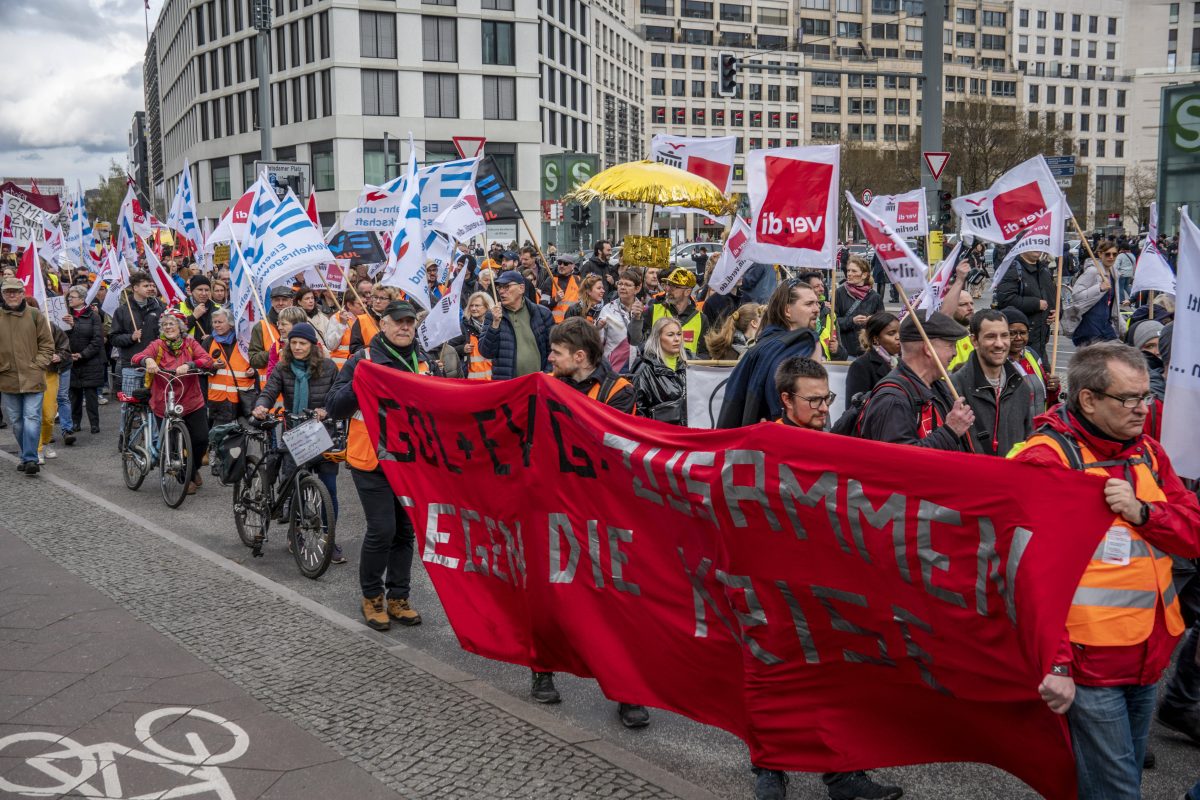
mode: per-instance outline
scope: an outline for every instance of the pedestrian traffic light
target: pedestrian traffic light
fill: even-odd
[[[951,222],[952,218],[952,194],[947,191],[940,193],[940,220],[942,224],[947,224]]]
[[[737,74],[740,68],[740,60],[731,52],[720,52],[719,57],[719,67],[720,77],[718,95],[725,97],[734,97],[737,93]]]

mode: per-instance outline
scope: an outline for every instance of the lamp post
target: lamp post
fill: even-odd
[[[272,160],[271,129],[271,104],[269,76],[270,72],[269,55],[269,37],[271,29],[272,12],[270,0],[253,0],[253,26],[258,31],[257,40],[257,50],[259,89],[259,115],[261,160],[265,162]]]

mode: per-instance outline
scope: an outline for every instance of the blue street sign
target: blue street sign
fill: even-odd
[[[1073,177],[1076,173],[1076,156],[1046,156],[1045,160],[1050,170],[1051,174],[1055,177]]]

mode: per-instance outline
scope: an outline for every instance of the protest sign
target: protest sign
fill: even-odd
[[[840,771],[935,761],[987,762],[1013,773],[1052,800],[1075,796],[1074,766],[1064,719],[1050,712],[1037,690],[1055,657],[1078,580],[1111,520],[1100,477],[1008,461],[878,443],[766,423],[730,431],[693,431],[615,412],[545,374],[495,382],[430,381],[362,361],[353,382],[382,470],[417,528],[418,550],[462,647],[492,659],[595,678],[608,696],[674,711],[732,732],[748,743],[752,764],[779,770]]]
[[[725,295],[730,293],[737,285],[745,273],[755,263],[749,256],[749,245],[752,239],[752,232],[743,218],[735,216],[734,222],[719,259],[708,281],[709,288],[713,293]]]
[[[1200,479],[1200,403],[1200,230],[1186,213],[1181,213],[1176,302],[1170,363],[1167,369],[1162,428],[1162,442],[1177,473],[1184,478]]]

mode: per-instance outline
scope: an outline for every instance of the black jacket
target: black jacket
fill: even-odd
[[[562,377],[557,378],[568,386],[585,394],[589,393],[598,383],[603,394],[605,381],[614,386],[619,377],[603,358],[592,374],[583,380],[578,382],[570,378]],[[635,406],[635,393],[632,385],[626,385],[612,395],[610,399],[603,396],[598,397],[599,401],[623,413],[633,413]]]
[[[354,353],[337,373],[332,385],[325,399],[325,407],[330,419],[350,419],[359,409],[358,397],[353,388],[353,378],[356,366],[369,354],[371,363],[401,371],[409,371],[407,367],[394,359],[384,345],[384,338],[382,333],[372,339],[369,347]],[[419,346],[414,343],[414,350],[418,361],[428,364],[430,375],[441,376],[436,366]]]
[[[931,409],[937,419],[944,420],[953,405],[952,396],[947,386],[939,379],[932,387],[928,386],[902,360],[875,389],[862,412],[860,421],[861,437],[868,440],[959,452],[967,450],[964,440],[943,424],[936,424],[928,436],[920,438],[919,433],[921,417]]]
[[[955,387],[971,408],[975,415],[973,430],[977,445],[974,452],[1005,457],[1014,445],[1027,439],[1032,432],[1032,392],[1022,373],[1009,360],[1004,363],[1004,385],[998,403],[995,390],[984,376],[977,351],[951,378]]]
[[[606,300],[609,293],[615,292],[615,285],[619,272],[619,268],[593,255],[581,265],[578,271],[580,282],[590,274],[596,274],[600,276],[605,287],[606,293]]]
[[[296,377],[290,365],[280,360],[276,365],[259,394],[255,405],[269,408],[282,393],[283,407],[290,414],[295,391]],[[320,374],[312,375],[310,370],[307,410],[313,410],[326,407],[327,398],[338,375],[338,369],[332,360],[325,358],[321,361]]]
[[[868,292],[861,302],[852,297],[844,283],[836,289],[833,307],[837,320],[838,339],[847,354],[852,357],[860,355],[863,351],[858,335],[863,326],[853,324],[853,317],[860,315],[870,316],[884,310],[884,302],[878,293],[873,289]]]
[[[650,354],[644,354],[633,367],[632,376],[638,415],[677,425],[686,425],[688,420],[686,405],[687,384],[686,377],[686,362],[681,358],[677,363],[677,369],[673,370],[658,358]]]
[[[874,348],[870,348],[852,362],[848,369],[845,391],[847,404],[853,397],[863,392],[870,392],[880,380],[887,376],[893,368],[890,362],[882,357]]]
[[[104,351],[104,336],[102,319],[99,312],[89,307],[82,315],[76,316],[71,312],[74,319],[74,325],[67,334],[70,344],[71,352],[82,356],[71,365],[71,385],[83,388],[96,388],[106,384],[107,361]]]
[[[995,290],[994,306],[999,309],[1014,307],[1022,311],[1029,319],[1029,347],[1045,360],[1050,331],[1047,319],[1054,306],[1056,287],[1055,279],[1045,260],[1029,266],[1018,257],[1005,274]],[[1046,301],[1046,310],[1041,309],[1041,301]]]
[[[121,299],[113,316],[110,339],[112,345],[118,349],[121,361],[127,363],[153,340],[158,337],[158,321],[165,308],[158,299],[151,297],[143,308],[132,299],[131,293]],[[133,332],[141,330],[140,341],[134,341]]]

